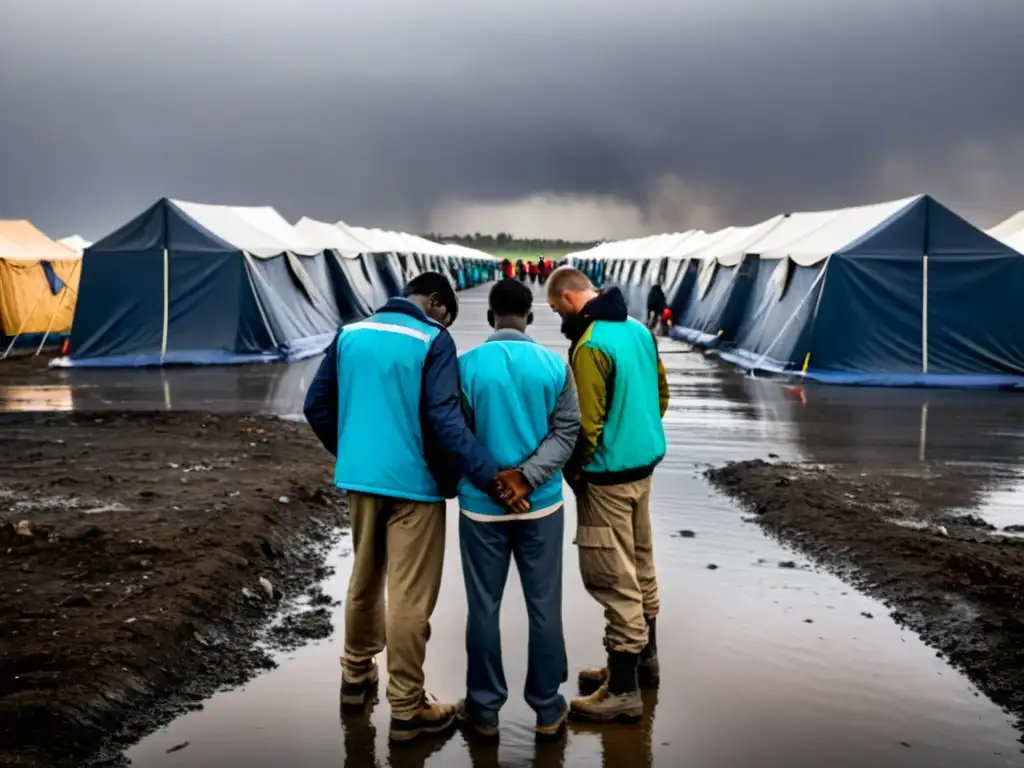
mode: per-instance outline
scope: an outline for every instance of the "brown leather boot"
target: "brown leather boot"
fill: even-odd
[[[437,702],[429,698],[424,694],[420,707],[410,718],[391,718],[389,738],[391,742],[408,742],[425,735],[442,733],[453,727],[456,721],[456,706]]]
[[[590,695],[574,699],[570,706],[570,719],[602,723],[618,721],[631,722],[639,721],[643,714],[643,702],[641,697],[638,679],[638,655],[614,651],[609,653],[608,677],[607,682]]]
[[[648,644],[639,655],[638,670],[639,685],[644,689],[656,689],[660,683],[660,664],[658,658],[657,643],[656,618],[646,619],[648,632]],[[594,668],[582,669],[578,677],[578,685],[580,693],[585,696],[594,692],[608,681],[608,671],[606,667],[600,668]]]

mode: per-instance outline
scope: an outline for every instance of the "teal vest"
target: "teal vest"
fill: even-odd
[[[334,480],[337,487],[351,491],[425,502],[444,501],[443,496],[424,458],[421,407],[423,368],[430,345],[440,332],[438,327],[401,313],[385,312],[344,327],[338,338],[338,449]]]
[[[666,445],[659,400],[658,361],[656,343],[650,332],[643,324],[631,317],[623,322],[595,320],[582,336],[575,349],[587,346],[600,351],[611,361],[613,372],[608,385],[605,423],[597,450],[584,472],[594,474],[617,473],[654,466],[664,458]]]
[[[491,340],[460,356],[460,375],[463,394],[476,438],[502,469],[516,468],[537,449],[550,430],[550,420],[565,384],[567,366],[559,356],[528,339],[522,340]],[[459,485],[460,508],[473,513],[498,516],[505,514],[504,509],[464,478]],[[560,472],[534,491],[530,497],[531,508],[536,511],[561,504],[563,480]]]

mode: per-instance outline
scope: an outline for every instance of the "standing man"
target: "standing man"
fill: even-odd
[[[653,333],[657,329],[667,307],[667,301],[665,293],[660,284],[656,283],[650,289],[647,298],[647,326]]]
[[[406,284],[403,297],[391,299],[373,316],[342,328],[322,362],[306,396],[304,414],[319,439],[336,458],[335,486],[348,491],[354,559],[347,597],[341,704],[358,708],[365,705],[378,681],[375,657],[387,647],[389,676],[387,694],[392,711],[390,740],[404,743],[424,734],[445,732],[455,721],[455,705],[432,702],[425,693],[423,666],[432,615],[440,589],[445,543],[445,498],[454,496],[461,475],[498,503],[503,489],[496,464],[470,432],[461,409],[457,349],[447,330],[458,314],[458,304],[451,282],[439,272],[426,272]]]
[[[529,617],[528,669],[525,690],[526,701],[536,713],[536,737],[543,739],[561,735],[568,709],[558,687],[567,680],[567,664],[562,625],[562,559],[564,524],[562,468],[573,453],[581,422],[573,375],[562,358],[533,341],[525,332],[532,321],[532,290],[517,280],[503,280],[490,290],[488,322],[495,330],[486,343],[460,356],[461,380],[468,418],[477,438],[502,467],[512,467],[508,486],[529,500],[530,512],[512,515],[465,479],[460,485],[460,544],[468,606],[467,636],[467,695],[459,710],[462,718],[480,735],[493,738],[498,735],[498,714],[508,695],[502,661],[499,619],[502,599],[511,560],[515,558]]]
[[[582,272],[566,266],[553,271],[548,284],[548,302],[563,319],[562,330],[571,342],[570,359],[578,390],[581,412],[581,436],[564,474],[577,496],[579,562],[585,588],[605,608],[607,668],[584,670],[580,675],[581,693],[597,688],[591,695],[572,700],[570,715],[576,718],[602,722],[640,719],[643,708],[638,682],[656,686],[658,678],[656,622],[659,606],[650,515],[651,475],[666,453],[666,444],[662,421],[669,399],[667,380],[654,338],[643,324],[629,317],[622,293],[615,287],[600,294]]]

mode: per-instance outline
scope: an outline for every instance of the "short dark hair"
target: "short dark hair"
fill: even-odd
[[[419,275],[408,282],[403,291],[404,297],[438,295],[440,302],[447,310],[453,323],[458,316],[459,306],[455,291],[449,279],[439,272],[429,271]]]
[[[506,278],[497,282],[491,290],[489,296],[489,307],[496,316],[509,316],[524,317],[528,316],[532,309],[533,293],[525,284],[518,280]]]

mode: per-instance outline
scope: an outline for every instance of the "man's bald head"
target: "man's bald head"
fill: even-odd
[[[549,277],[547,291],[549,304],[562,318],[579,312],[585,304],[599,294],[585,274],[575,268],[564,266],[553,271]]]

